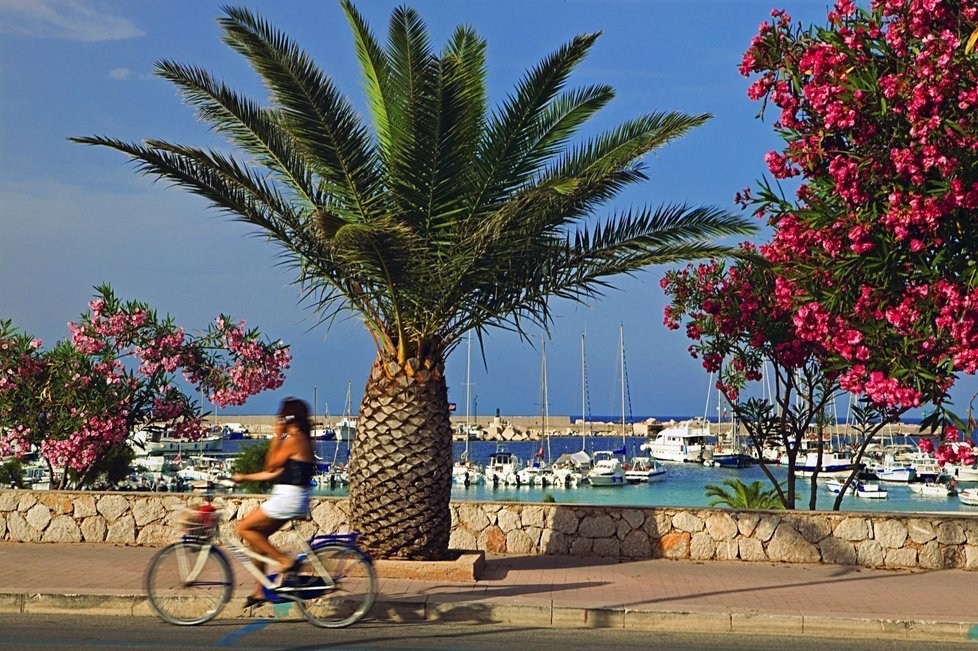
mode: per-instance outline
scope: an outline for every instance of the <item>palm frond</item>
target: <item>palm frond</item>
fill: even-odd
[[[332,81],[322,73],[311,59],[287,37],[247,10],[233,7],[226,9],[226,15],[218,20],[225,32],[224,42],[245,56],[267,85],[275,102],[282,107],[281,125],[305,152],[315,172],[328,183],[330,193],[344,198],[363,221],[369,221],[378,211],[384,196],[372,144],[368,133],[349,101],[339,93]]]

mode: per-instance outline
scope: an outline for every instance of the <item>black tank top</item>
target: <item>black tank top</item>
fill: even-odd
[[[315,464],[312,462],[299,461],[289,458],[284,465],[283,473],[280,475],[275,483],[280,484],[301,486],[306,487],[310,486],[315,469]]]

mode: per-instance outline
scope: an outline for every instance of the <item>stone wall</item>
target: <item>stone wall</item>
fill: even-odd
[[[958,568],[978,570],[978,515],[893,513],[749,511],[740,512],[722,509],[660,507],[628,508],[512,503],[452,502],[451,547],[503,554],[536,554],[634,558],[658,558],[840,564],[895,568]],[[160,546],[177,538],[175,523],[186,504],[201,502],[197,495],[0,490],[0,540],[28,542],[84,542]],[[311,521],[294,523],[272,538],[287,545],[290,538],[346,530],[348,505],[345,499],[314,498]],[[235,519],[257,508],[263,498],[250,496],[218,497],[214,504],[224,511],[224,530],[229,533]]]

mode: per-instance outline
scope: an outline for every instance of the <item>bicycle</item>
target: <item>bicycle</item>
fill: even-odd
[[[295,565],[279,579],[277,572],[266,575],[253,564],[252,559],[276,566],[273,560],[220,535],[221,512],[208,505],[179,522],[185,531],[180,540],[161,549],[150,562],[144,578],[146,592],[151,606],[164,621],[177,625],[199,625],[214,619],[231,599],[234,585],[232,568],[225,553],[218,544],[223,543],[233,555],[262,586],[266,600],[273,604],[294,602],[310,624],[328,628],[346,627],[361,619],[370,610],[376,595],[376,576],[371,558],[356,545],[358,533],[318,535],[300,543]]]

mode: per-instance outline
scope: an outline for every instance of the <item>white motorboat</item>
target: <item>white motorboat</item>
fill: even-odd
[[[710,434],[710,424],[701,418],[670,425],[659,432],[653,440],[642,444],[639,449],[648,451],[651,457],[659,461],[682,462],[703,462],[704,449],[708,444],[708,438]]]
[[[489,461],[484,472],[486,482],[495,485],[511,485],[516,483],[516,475],[520,468],[521,464],[519,458],[513,453],[508,451],[502,446],[498,446],[496,452],[490,455]]]
[[[591,459],[589,455],[583,451],[561,455],[554,463],[551,469],[553,480],[553,485],[559,487],[574,487],[583,482],[587,473],[591,467]]]
[[[856,497],[868,499],[888,499],[888,492],[886,489],[875,483],[868,483],[858,482],[856,486]]]
[[[978,488],[968,488],[959,492],[958,497],[961,503],[970,506],[978,506]]]
[[[948,464],[944,466],[944,472],[948,474],[959,482],[978,482],[978,468],[956,464]]]
[[[837,479],[831,479],[825,482],[825,485],[832,493],[837,494],[841,493],[845,482]],[[852,482],[848,488],[848,494],[854,495],[856,493],[858,482]]]
[[[852,461],[848,457],[832,452],[823,452],[820,468],[818,462],[818,452],[808,452],[805,457],[796,464],[795,476],[810,477],[818,467],[820,477],[847,477],[852,471]]]
[[[481,470],[476,464],[470,462],[460,461],[453,464],[452,477],[453,482],[467,486],[480,484],[484,481],[484,476]]]
[[[649,457],[634,457],[625,472],[625,478],[628,483],[650,483],[663,479],[666,472],[666,470],[656,464],[654,460]]]
[[[911,491],[924,496],[939,497],[950,497],[957,494],[957,489],[952,483],[926,482],[912,482],[908,484]]]
[[[914,481],[916,477],[916,469],[912,466],[881,466],[874,469],[873,471],[876,477],[881,481],[898,482],[905,483]]]
[[[588,472],[587,477],[589,483],[593,486],[599,487],[622,486],[626,484],[625,472],[619,459],[613,452],[607,451],[597,451],[595,454],[595,462],[593,468]]]
[[[519,485],[536,486],[548,486],[554,483],[554,478],[549,468],[543,463],[535,463],[524,467],[517,472],[516,478]]]

